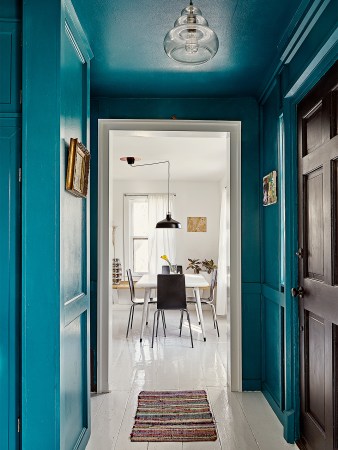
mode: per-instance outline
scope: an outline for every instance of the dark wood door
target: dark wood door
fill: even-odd
[[[298,126],[299,200],[299,242],[302,250],[299,261],[299,283],[304,289],[304,295],[299,300],[300,326],[301,431],[301,439],[304,446],[312,450],[332,450],[338,448],[338,428],[337,424],[338,402],[338,230],[337,222],[338,206],[338,138],[337,134],[338,82],[338,64],[336,63],[309,93],[298,106]]]

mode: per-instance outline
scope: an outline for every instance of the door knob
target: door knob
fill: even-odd
[[[297,287],[299,288],[292,288],[291,291],[292,296],[295,297],[303,298],[304,296],[304,288],[301,286]]]
[[[297,252],[296,253],[296,254],[300,259],[304,257],[304,252],[303,248],[299,248]]]

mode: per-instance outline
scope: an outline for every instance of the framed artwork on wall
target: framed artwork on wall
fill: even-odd
[[[206,232],[207,230],[207,218],[205,217],[188,217],[187,220],[187,231],[190,232]]]
[[[69,147],[68,156],[68,160],[66,180],[66,189],[74,195],[78,197],[86,197],[88,189],[89,168],[90,160],[90,153],[83,144],[76,139],[71,137]]]
[[[273,171],[263,177],[263,206],[268,206],[277,203],[277,171]]]

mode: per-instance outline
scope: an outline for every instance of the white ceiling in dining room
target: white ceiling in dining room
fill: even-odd
[[[229,134],[226,138],[181,136],[177,137],[153,136],[114,136],[113,141],[110,145],[110,151],[113,155],[113,180],[152,180],[161,181],[166,180],[167,174],[167,166],[164,165],[144,167],[138,169],[132,168],[125,162],[120,161],[120,157],[125,156],[133,156],[142,158],[138,164],[169,160],[171,168],[171,180],[188,181],[219,181],[224,177],[226,170],[226,153],[229,149]]]

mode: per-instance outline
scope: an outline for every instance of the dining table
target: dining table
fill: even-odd
[[[210,285],[206,279],[202,275],[198,274],[184,274],[185,278],[185,287],[193,289],[194,294],[199,315],[202,334],[204,341],[206,341],[203,314],[202,310],[200,293],[200,289],[204,289],[209,287]],[[135,288],[143,288],[145,292],[144,299],[141,328],[140,342],[142,342],[144,331],[145,326],[147,318],[148,305],[151,291],[157,288],[157,274],[144,274],[135,284]],[[169,276],[175,276],[174,274]]]

